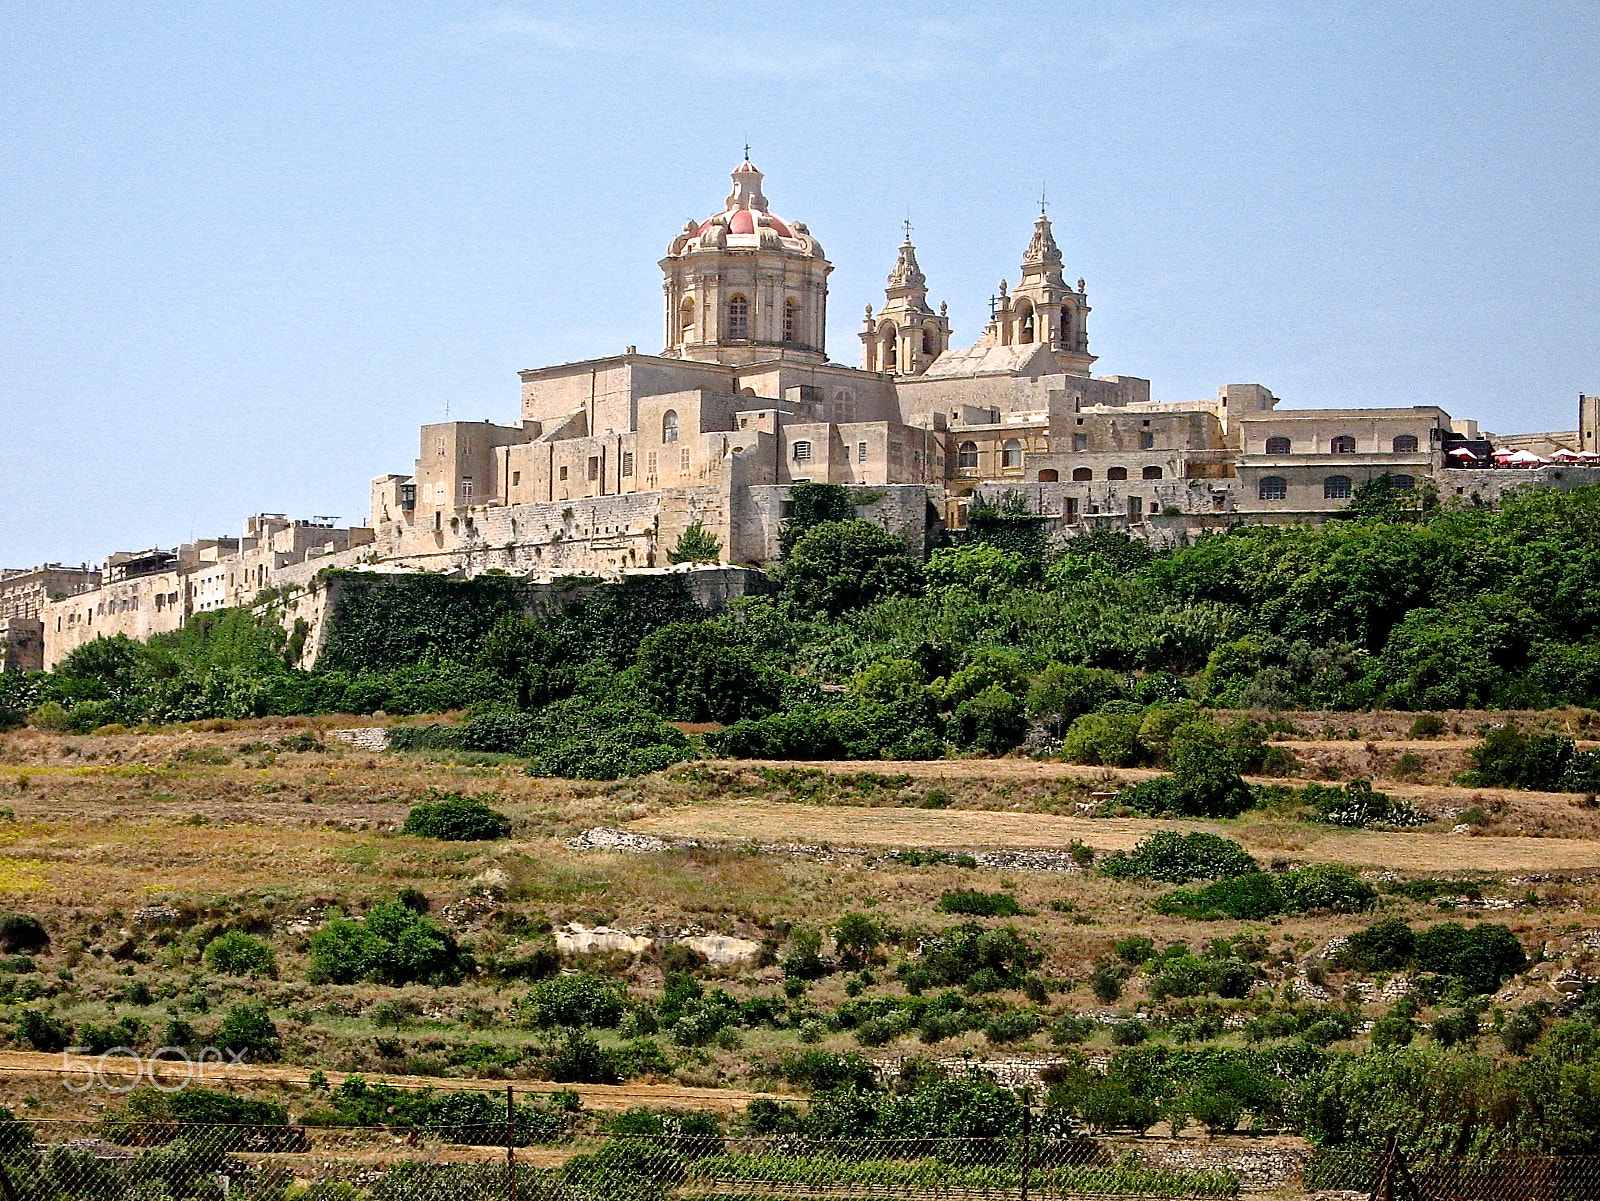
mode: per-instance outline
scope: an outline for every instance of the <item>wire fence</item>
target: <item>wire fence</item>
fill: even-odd
[[[0,1123],[0,1201],[607,1201],[715,1198],[964,1197],[1203,1201],[1252,1195],[1307,1196],[1323,1201],[1600,1201],[1600,1157],[1513,1157],[1408,1161],[1392,1151],[1288,1154],[1289,1170],[1263,1175],[1250,1161],[1272,1157],[1245,1144],[1231,1149],[1201,1141],[1174,1161],[1078,1136],[1034,1131],[1002,1139],[821,1139],[792,1135],[744,1136],[688,1130],[674,1134],[602,1134],[579,1130],[530,1145],[502,1123],[406,1130],[382,1127],[251,1126],[117,1121]]]

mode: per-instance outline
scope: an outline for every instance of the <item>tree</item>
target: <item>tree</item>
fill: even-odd
[[[698,519],[685,529],[672,549],[668,551],[668,561],[674,564],[689,563],[715,563],[720,559],[721,543]]]
[[[884,937],[876,922],[866,915],[858,912],[850,912],[843,915],[834,931],[836,949],[843,965],[852,968],[858,968],[869,964]]]
[[[810,483],[800,483],[790,488],[789,513],[782,526],[779,540],[780,558],[786,560],[796,543],[816,526],[826,523],[852,521],[857,513],[847,489],[839,485]]]
[[[892,596],[921,594],[924,586],[923,570],[900,539],[869,521],[852,520],[823,523],[814,527],[794,544],[781,570],[784,596],[800,609],[834,617]]]

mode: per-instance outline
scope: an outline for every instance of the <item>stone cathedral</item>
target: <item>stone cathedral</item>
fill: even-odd
[[[903,535],[916,550],[937,527],[960,527],[974,495],[1018,494],[1063,537],[1101,523],[1136,529],[1158,540],[1239,520],[1300,522],[1337,510],[1362,481],[1386,473],[1403,484],[1440,476],[1452,448],[1475,445],[1478,430],[1434,407],[1282,411],[1270,390],[1257,384],[1231,384],[1199,402],[1152,402],[1149,380],[1092,373],[1086,281],[1069,282],[1050,221],[1041,210],[1023,247],[1016,283],[1001,282],[988,321],[972,345],[954,348],[947,307],[934,307],[907,228],[879,305],[864,308],[859,368],[831,361],[826,342],[830,262],[808,224],[772,212],[761,173],[747,158],[735,168],[720,212],[685,224],[662,257],[665,323],[663,348],[522,371],[520,414],[510,423],[448,422],[423,426],[414,470],[373,481],[371,519],[378,562],[425,569],[501,570],[540,577],[658,567],[684,530],[697,522],[717,538],[724,563],[765,564],[774,560],[790,486],[807,481],[855,486],[861,514]]]

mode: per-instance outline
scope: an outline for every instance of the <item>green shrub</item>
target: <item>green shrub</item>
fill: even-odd
[[[815,1049],[783,1054],[778,1060],[777,1073],[785,1082],[820,1093],[843,1089],[865,1090],[875,1088],[877,1081],[877,1071],[873,1063],[854,1052],[839,1053]]]
[[[1409,729],[1408,738],[1415,740],[1431,739],[1440,737],[1449,731],[1445,721],[1438,715],[1431,713],[1424,713],[1418,715]]]
[[[1416,935],[1413,962],[1422,971],[1455,977],[1467,992],[1475,994],[1494,993],[1507,979],[1527,966],[1527,957],[1515,935],[1504,925],[1483,922],[1468,929],[1455,921],[1429,927]]]
[[[1023,978],[1043,961],[1043,954],[1011,925],[987,931],[975,921],[948,927],[924,943],[915,968],[932,984],[961,986],[974,994],[1019,986]]]
[[[45,950],[51,942],[48,933],[38,919],[30,915],[13,912],[0,913],[0,950],[8,954],[26,953],[31,954]]]
[[[1139,878],[1181,884],[1200,879],[1218,879],[1259,871],[1259,865],[1238,843],[1206,832],[1183,833],[1164,829],[1146,837],[1131,852],[1115,851],[1101,863],[1101,871],[1112,878],[1127,879]]]
[[[788,549],[781,575],[784,596],[799,609],[834,618],[891,596],[921,594],[924,584],[922,565],[910,555],[904,542],[875,523],[860,520],[826,521],[810,528]]]
[[[1152,906],[1158,913],[1200,920],[1261,920],[1282,912],[1285,906],[1284,892],[1278,878],[1264,873],[1251,874],[1220,880],[1200,889],[1176,889],[1157,899]]]
[[[1113,952],[1126,963],[1135,966],[1144,965],[1154,954],[1154,941],[1147,936],[1135,935],[1117,940],[1113,945]]]
[[[214,1037],[216,1045],[225,1052],[237,1056],[249,1056],[259,1061],[274,1061],[281,1055],[281,1044],[277,1028],[264,1001],[242,1003],[230,1009]]]
[[[1366,972],[1398,971],[1410,965],[1415,945],[1415,936],[1410,926],[1400,918],[1389,918],[1354,932],[1335,957],[1339,966]]]
[[[25,1007],[17,1018],[16,1037],[37,1051],[54,1053],[61,1051],[72,1044],[73,1028],[71,1024],[44,1011]]]
[[[275,975],[275,956],[271,947],[264,941],[243,932],[235,930],[226,932],[210,942],[205,949],[204,958],[209,968],[224,975],[259,977]]]
[[[652,712],[626,704],[591,701],[580,696],[550,705],[537,713],[538,723],[522,751],[530,756],[529,775],[612,780],[657,772],[694,756],[688,737]]]
[[[1094,712],[1076,718],[1064,737],[1060,753],[1065,762],[1120,767],[1136,766],[1145,759],[1145,751],[1138,738],[1140,719],[1137,715]]]
[[[311,983],[350,983],[366,980],[395,985],[422,983],[434,985],[456,984],[471,965],[471,958],[460,949],[452,935],[432,919],[397,901],[375,906],[361,923],[338,917],[331,919],[311,937],[308,976]]]
[[[964,889],[943,892],[936,907],[942,912],[975,916],[1010,917],[1028,913],[1010,892],[985,892],[977,890]]]
[[[956,736],[962,745],[997,755],[1002,754],[1020,744],[1027,731],[1027,723],[1023,703],[1000,686],[991,684],[980,692],[956,705],[953,717]]]
[[[430,800],[412,807],[404,821],[403,832],[417,836],[447,841],[488,841],[507,837],[512,829],[509,816],[489,807],[481,796],[467,797],[457,792],[449,793],[429,789]]]
[[[550,1080],[560,1083],[613,1084],[620,1082],[620,1077],[615,1058],[583,1029],[574,1027],[561,1030],[543,1062],[544,1069]]]
[[[1376,825],[1405,827],[1423,825],[1432,820],[1430,816],[1418,810],[1408,802],[1373,789],[1369,781],[1354,779],[1341,788],[1312,784],[1302,790],[1302,799],[1316,810],[1318,820],[1349,828],[1363,828]]]
[[[1498,1032],[1504,1048],[1511,1054],[1522,1055],[1543,1036],[1549,1009],[1548,1003],[1536,1001],[1522,1006],[1504,1016]]]
[[[556,976],[537,982],[517,1007],[520,1019],[537,1029],[560,1026],[592,1026],[611,1029],[617,1026],[626,1008],[625,990],[619,980],[590,974]]]
[[[1376,890],[1346,868],[1331,864],[1317,864],[1286,873],[1281,877],[1287,910],[1304,912],[1360,912],[1371,908],[1376,900]]]
[[[1109,963],[1099,963],[1093,970],[1090,982],[1091,989],[1096,999],[1103,1003],[1108,1004],[1120,999],[1123,989],[1124,973]]]

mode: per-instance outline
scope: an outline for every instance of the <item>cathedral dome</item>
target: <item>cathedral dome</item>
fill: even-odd
[[[725,201],[725,210],[699,223],[691,219],[669,248],[668,255],[677,256],[704,251],[740,250],[786,251],[820,259],[824,257],[822,249],[803,223],[788,221],[770,212],[761,187],[763,174],[746,158],[731,174],[733,188]]]

